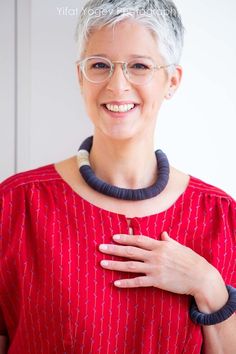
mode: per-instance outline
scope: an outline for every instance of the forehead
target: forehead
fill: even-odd
[[[159,53],[158,48],[157,41],[155,37],[151,32],[151,31],[142,25],[134,21],[127,20],[118,23],[113,27],[109,26],[105,26],[99,29],[94,29],[91,33],[87,42],[85,50],[85,55],[96,55],[100,53],[103,53],[112,58],[118,60],[119,57],[123,58],[132,55],[157,57]]]

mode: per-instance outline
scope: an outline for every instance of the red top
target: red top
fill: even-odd
[[[129,233],[128,220],[124,215],[108,211],[92,204],[81,197],[62,179],[52,164],[39,168],[14,175],[5,180],[0,186],[0,323],[1,334],[8,332],[10,339],[9,354],[50,354],[54,353],[63,354],[81,353],[108,354],[177,354],[182,353],[199,354],[202,342],[201,328],[190,321],[189,314],[189,296],[175,294],[152,287],[129,289],[116,288],[113,284],[114,280],[121,278],[134,277],[133,273],[126,273],[103,269],[100,264],[101,259],[120,259],[119,257],[102,254],[97,248],[100,243],[112,243],[112,235],[116,233]],[[158,214],[132,218],[130,222],[135,234],[141,234],[160,239],[161,232],[166,230],[171,237],[202,255],[219,270],[227,284],[236,285],[236,203],[231,197],[221,190],[191,176],[188,186],[185,191],[169,209]]]

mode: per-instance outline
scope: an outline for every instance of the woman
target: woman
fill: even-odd
[[[94,124],[93,136],[82,143],[77,157],[12,176],[1,184],[1,334],[9,336],[9,353],[171,353],[236,354],[235,288],[236,284],[235,245],[235,225],[236,205],[234,200],[221,190],[170,166],[164,153],[160,150],[154,153],[153,134],[161,104],[172,97],[180,84],[182,72],[179,62],[183,40],[183,27],[177,10],[170,0],[128,1],[90,0],[81,11],[77,31],[79,46],[78,77],[88,116]]]

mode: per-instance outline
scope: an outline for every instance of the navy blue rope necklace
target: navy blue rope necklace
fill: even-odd
[[[88,185],[95,190],[101,193],[118,199],[129,200],[143,200],[155,197],[163,191],[167,184],[169,179],[169,163],[167,158],[165,154],[159,149],[155,151],[157,161],[158,177],[156,182],[152,185],[146,188],[134,189],[126,189],[111,185],[103,181],[96,176],[93,171],[90,165],[89,160],[89,154],[92,146],[93,140],[93,135],[84,140],[78,150],[77,158],[79,170],[83,178]]]

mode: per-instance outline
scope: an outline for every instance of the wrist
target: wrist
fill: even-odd
[[[228,299],[226,304],[220,309],[219,310],[209,314],[201,312],[198,308],[194,299],[195,298],[192,298],[192,302],[190,308],[190,317],[193,322],[200,325],[206,326],[210,326],[218,324],[225,321],[235,313],[236,309],[236,288],[233,287],[229,285],[225,285],[228,292]]]
[[[197,289],[193,295],[197,306],[200,311],[207,314],[215,312],[222,308],[227,302],[229,297],[225,284],[220,274],[216,268],[212,267],[209,271],[201,284],[201,288]]]

